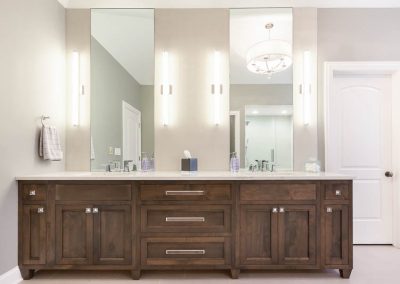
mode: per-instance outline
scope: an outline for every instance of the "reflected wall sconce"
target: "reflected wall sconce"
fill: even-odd
[[[216,51],[214,52],[213,61],[213,79],[211,87],[211,92],[213,96],[214,100],[214,121],[215,125],[219,125],[220,123],[221,101],[221,97],[223,93],[223,87],[221,77],[221,57],[220,52]]]
[[[311,70],[312,66],[310,65],[312,64],[311,59],[311,52],[306,50],[303,54],[303,82],[300,90],[303,96],[303,124],[306,126],[310,124],[311,120]]]
[[[72,51],[71,80],[72,78],[71,87],[72,109],[72,125],[76,127],[80,125],[80,96],[81,92],[80,91],[80,55],[78,51]]]
[[[162,54],[162,79],[161,77],[162,82],[161,86],[162,104],[162,124],[166,127],[169,123],[169,95],[172,95],[172,85],[170,84],[169,71],[170,66],[169,57],[169,53],[165,51]]]

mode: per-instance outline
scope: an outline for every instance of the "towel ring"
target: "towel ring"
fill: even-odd
[[[50,119],[50,116],[48,116],[42,115],[41,118],[41,123],[43,127],[45,126],[44,121]]]

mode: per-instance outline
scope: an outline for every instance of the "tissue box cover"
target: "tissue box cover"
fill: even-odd
[[[197,171],[198,169],[198,165],[197,158],[192,158],[188,159],[181,159],[181,170],[184,171]]]

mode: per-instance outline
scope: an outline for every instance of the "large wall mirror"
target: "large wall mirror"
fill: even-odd
[[[152,156],[154,152],[154,9],[92,9],[91,22],[91,131],[92,138],[91,157],[91,171],[104,171],[109,165],[112,170],[117,171],[124,168],[124,162],[130,169],[139,168],[141,153],[145,152]]]
[[[251,166],[262,167],[266,170],[271,169],[273,164],[278,170],[292,170],[293,166],[293,102],[292,69],[292,8],[268,8],[264,9],[230,9],[230,122],[231,126],[230,151],[238,154],[241,161],[241,167],[249,168]]]

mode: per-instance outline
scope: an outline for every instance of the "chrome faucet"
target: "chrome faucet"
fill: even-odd
[[[261,171],[268,171],[269,169],[269,162],[266,160],[262,160],[261,169]]]
[[[132,160],[124,160],[123,163],[124,168],[124,172],[130,172],[129,163],[134,161]]]

